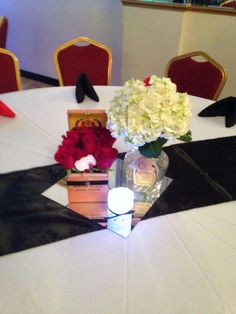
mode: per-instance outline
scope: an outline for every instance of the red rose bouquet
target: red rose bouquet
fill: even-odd
[[[115,160],[117,158],[118,152],[115,148],[112,147],[115,141],[115,140],[111,135],[110,131],[104,127],[99,126],[97,127],[91,127],[83,126],[72,129],[62,136],[63,139],[62,142],[54,156],[55,160],[59,163],[66,169],[72,169],[80,171],[105,171],[110,168],[112,164]]]

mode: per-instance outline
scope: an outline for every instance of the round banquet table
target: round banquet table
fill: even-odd
[[[217,314],[236,313],[236,201],[194,209],[141,221],[125,239],[109,230],[103,230],[90,233],[0,257],[0,313],[9,314],[73,314],[77,313],[106,314]],[[119,87],[101,87],[95,87],[100,99],[98,103],[87,98],[79,105],[75,99],[75,87],[53,87],[3,94],[0,97],[17,115],[14,119],[0,116],[0,174],[56,163],[53,157],[62,137],[68,128],[67,109],[106,109],[115,92]],[[235,135],[235,128],[224,128],[224,117],[202,118],[197,117],[198,112],[212,103],[212,101],[191,96],[192,115],[190,124],[194,141]],[[129,148],[120,140],[115,143],[121,153]]]

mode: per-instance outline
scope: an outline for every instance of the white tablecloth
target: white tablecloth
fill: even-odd
[[[79,313],[94,314],[124,314],[231,314],[236,312],[236,201],[149,219],[140,222],[130,234],[128,238],[124,238],[108,230],[99,231],[75,237],[21,252],[0,257],[0,314],[75,314]],[[55,163],[53,156],[61,140],[60,136],[67,130],[67,121],[66,110],[73,108],[90,108],[99,109],[107,107],[117,87],[96,87],[101,102],[97,103],[87,99],[83,104],[77,104],[74,95],[74,87],[57,87],[31,90],[0,95],[0,99],[16,112],[16,119],[11,119],[0,116],[0,173]],[[224,117],[198,118],[197,113],[212,102],[196,97],[191,97],[192,109],[191,128],[194,140],[198,140],[235,135],[235,127],[228,129],[224,127]],[[115,145],[122,151],[126,150],[125,144],[120,141]]]

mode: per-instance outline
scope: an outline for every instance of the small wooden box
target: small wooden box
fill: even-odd
[[[72,109],[67,111],[69,128],[70,130],[76,127],[85,126],[90,127],[99,126],[106,127],[107,117],[105,110],[88,110]]]
[[[107,215],[107,206],[108,184],[108,173],[73,173],[68,175],[66,179],[67,183],[68,199],[69,207],[73,210],[90,219],[104,219]]]

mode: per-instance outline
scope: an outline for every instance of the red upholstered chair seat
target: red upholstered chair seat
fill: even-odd
[[[54,60],[59,80],[60,85],[75,85],[76,80],[81,73],[85,73],[93,85],[106,85],[110,83],[111,67],[111,52],[109,48],[90,39],[82,37],[79,37],[62,45],[56,49],[54,56]],[[85,41],[85,46],[80,44]]]
[[[214,100],[217,99],[225,83],[226,79],[226,74],[224,68],[214,60],[208,55],[202,52],[195,52],[176,57],[171,59],[168,64],[166,70],[166,76],[170,78],[177,86],[177,90],[180,92],[186,92],[192,95]],[[198,56],[202,57],[200,61],[192,58]]]
[[[8,50],[1,48],[0,49],[0,93],[4,93],[9,92],[21,90],[20,74],[18,60],[14,54]]]

